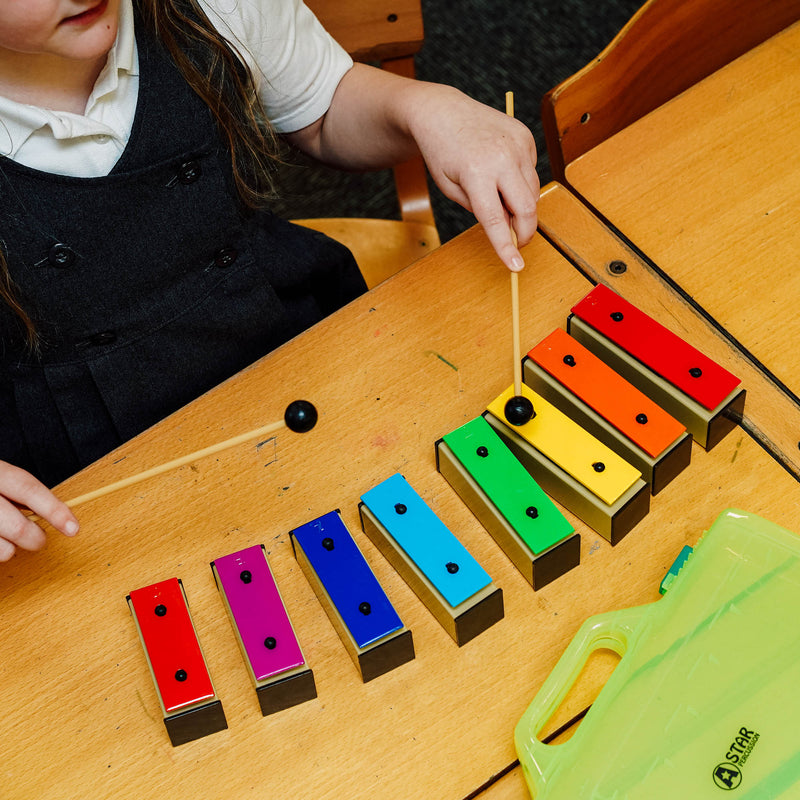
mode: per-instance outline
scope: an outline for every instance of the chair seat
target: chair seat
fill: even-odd
[[[347,217],[293,220],[297,224],[319,231],[340,242],[351,250],[368,287],[372,288],[441,245],[436,226],[423,223],[397,220]]]

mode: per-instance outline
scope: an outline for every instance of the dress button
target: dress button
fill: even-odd
[[[198,180],[203,172],[200,163],[195,160],[191,160],[183,163],[178,169],[178,180],[183,184],[190,184]]]
[[[74,264],[76,257],[75,253],[68,245],[61,243],[56,243],[49,249],[47,258],[50,265],[59,268],[66,268],[70,267]]]
[[[225,268],[233,264],[236,260],[238,256],[238,251],[234,248],[229,247],[227,248],[223,248],[216,253],[214,260],[215,267]]]

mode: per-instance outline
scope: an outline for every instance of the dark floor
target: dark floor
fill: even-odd
[[[416,60],[418,78],[451,84],[478,100],[502,109],[506,90],[515,92],[515,115],[533,130],[539,152],[539,174],[542,185],[551,180],[538,104],[546,92],[594,58],[642,4],[641,0],[422,0],[425,28],[425,45]],[[277,213],[287,217],[356,216],[398,217],[391,175],[387,172],[359,175],[346,174],[304,163],[281,169],[279,180],[282,197],[274,206]],[[432,186],[433,208],[443,242],[474,224],[472,215],[443,196]]]

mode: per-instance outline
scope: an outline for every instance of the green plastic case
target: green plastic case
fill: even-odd
[[[655,800],[800,797],[800,582],[800,539],[793,533],[747,512],[730,508],[720,515],[699,541],[662,599],[652,604],[591,617],[584,623],[516,727],[515,743],[531,795],[538,800]],[[558,745],[544,745],[535,737],[565,697],[593,650],[614,650],[622,658],[570,740]]]

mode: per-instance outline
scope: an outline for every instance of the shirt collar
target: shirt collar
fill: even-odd
[[[108,55],[106,63],[97,80],[86,105],[86,114],[89,115],[95,103],[101,98],[116,90],[119,82],[119,71],[123,71],[133,75],[138,75],[138,59],[135,41],[132,0],[122,0],[120,7],[120,15],[116,40]]]
[[[0,96],[0,153],[13,159],[20,148],[35,131],[47,126],[51,128],[53,137],[57,139],[68,138],[80,134],[82,128],[89,120],[92,110],[100,99],[116,91],[119,84],[119,72],[123,71],[135,76],[139,74],[138,56],[135,39],[132,0],[123,0],[120,4],[120,15],[117,37],[108,55],[107,61],[97,80],[87,103],[85,115],[78,115],[67,112],[54,112],[48,109],[17,102]]]

